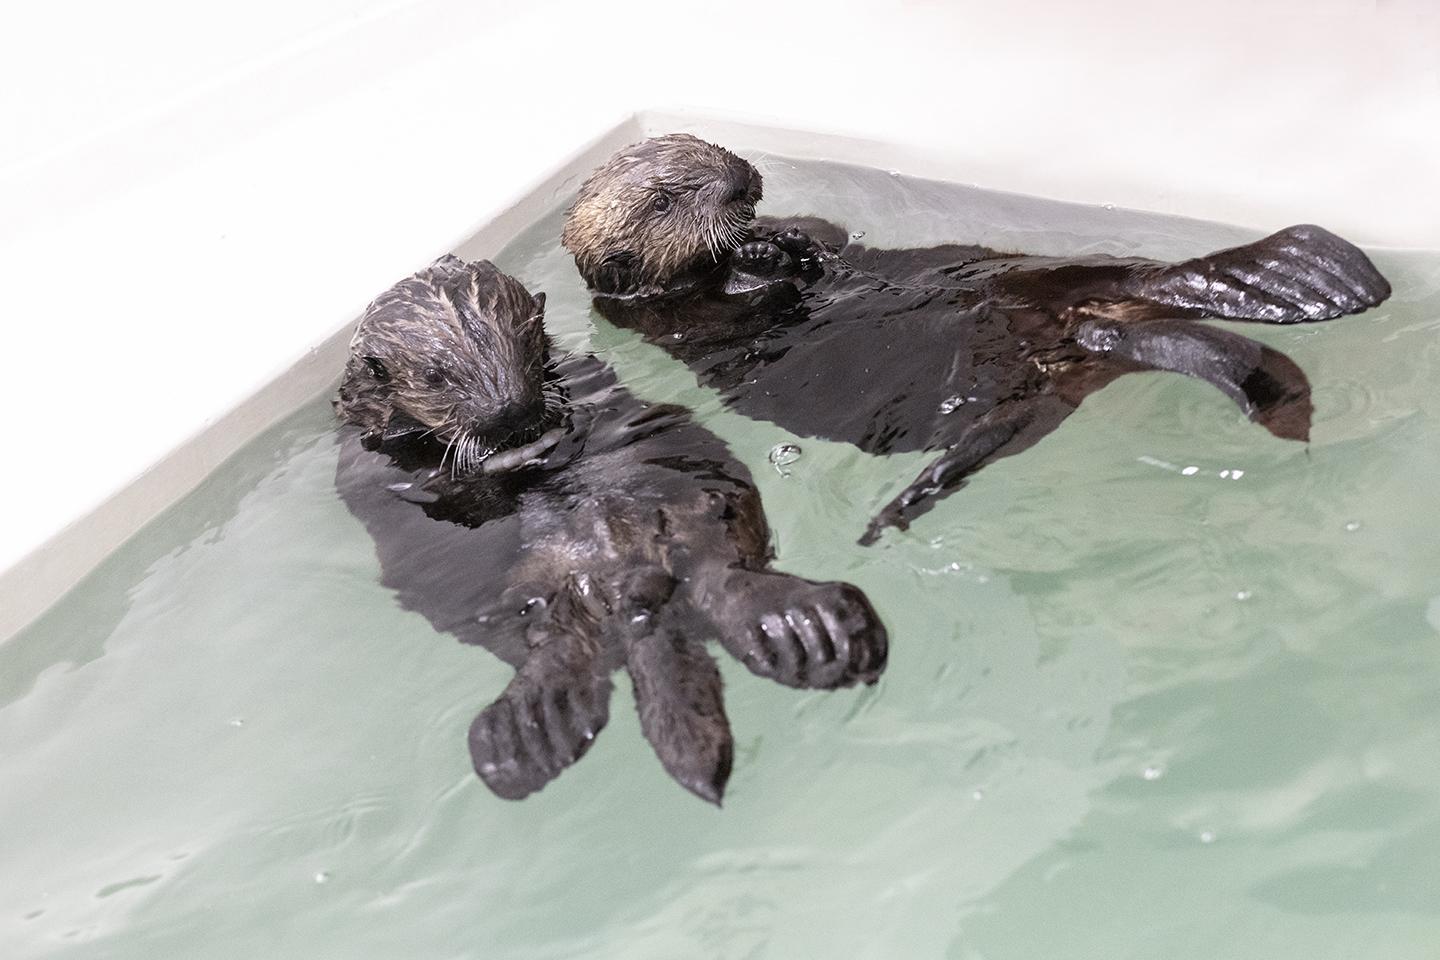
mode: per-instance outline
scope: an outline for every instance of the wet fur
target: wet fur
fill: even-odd
[[[697,795],[719,804],[731,769],[733,744],[718,671],[705,643],[714,638],[759,675],[796,687],[829,688],[874,681],[885,664],[886,632],[863,594],[850,584],[808,581],[769,569],[769,534],[760,500],[747,473],[721,442],[677,407],[646,405],[618,386],[610,370],[593,357],[573,355],[542,363],[547,347],[529,321],[537,303],[490,265],[443,261],[383,294],[361,320],[336,408],[344,424],[337,482],[343,500],[374,537],[383,581],[404,605],[465,642],[485,646],[517,669],[505,691],[473,720],[469,740],[474,769],[497,795],[515,800],[538,790],[584,754],[608,719],[612,672],[623,667],[632,678],[643,732],[670,776]],[[446,465],[449,444],[430,420],[395,430],[396,420],[418,416],[405,390],[376,391],[367,356],[379,349],[396,370],[431,362],[437,354],[404,357],[407,346],[443,344],[466,355],[441,393],[456,407],[491,412],[525,396],[560,395],[563,405],[538,408],[561,422],[562,438],[529,463],[495,473]],[[483,307],[484,324],[466,323],[467,308],[451,309],[457,298]]]
[[[578,255],[576,264],[596,294],[595,305],[611,322],[640,331],[686,363],[734,409],[805,435],[849,442],[872,453],[926,449],[943,453],[881,511],[860,540],[871,543],[886,526],[904,527],[984,464],[1027,448],[1066,418],[1085,397],[1128,372],[1163,369],[1207,380],[1236,401],[1248,416],[1281,438],[1307,440],[1311,414],[1310,387],[1301,369],[1283,354],[1241,336],[1192,322],[1207,317],[1266,323],[1316,322],[1368,309],[1389,296],[1389,285],[1359,249],[1317,226],[1297,225],[1247,245],[1178,263],[1102,257],[1042,258],[959,244],[919,249],[873,249],[849,242],[844,228],[812,218],[756,219],[724,265],[699,282],[689,273],[650,278],[654,296],[607,297]],[[570,250],[604,249],[611,240],[604,225],[573,213],[565,228]],[[658,177],[680,177],[674,156],[653,162]],[[665,237],[660,246],[689,248],[698,240],[692,235]],[[627,176],[643,177],[642,161],[630,161]],[[622,224],[614,230],[631,244],[637,235]]]

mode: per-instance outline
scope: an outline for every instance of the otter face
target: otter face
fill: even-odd
[[[746,161],[724,149],[685,133],[654,138],[621,150],[586,180],[568,213],[561,240],[592,289],[609,294],[659,293],[687,274],[719,261],[742,241],[762,194],[762,179],[758,171]]]
[[[386,291],[367,308],[354,336],[337,407],[342,418],[366,428],[366,446],[377,447],[388,437],[402,433],[423,433],[453,449],[456,469],[470,470],[494,452],[531,441],[556,418],[559,400],[544,389],[549,344],[543,329],[544,294],[532,297],[520,283],[485,261],[470,264],[449,255]]]

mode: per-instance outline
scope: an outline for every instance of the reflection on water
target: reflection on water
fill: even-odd
[[[1430,957],[1440,937],[1440,899],[1431,894],[1440,841],[1440,537],[1430,492],[1440,467],[1440,256],[1378,254],[1396,296],[1376,312],[1306,329],[1244,328],[1295,358],[1315,384],[1316,427],[1309,447],[1277,441],[1204,383],[1160,374],[1122,378],[1026,454],[993,464],[904,535],[862,551],[854,532],[920,465],[923,454],[877,458],[727,413],[679,362],[591,315],[581,283],[556,243],[557,214],[506,249],[499,264],[549,295],[548,318],[567,346],[599,350],[643,397],[685,402],[747,462],[766,500],[784,569],[859,583],[891,625],[892,663],[877,687],[829,694],[780,689],[725,663],[737,761],[723,812],[674,789],[643,742],[623,683],[607,730],[584,763],[524,804],[496,800],[471,774],[463,736],[470,717],[505,685],[510,668],[433,630],[377,586],[373,544],[334,495],[335,447],[328,406],[318,400],[249,448],[116,555],[41,622],[0,649],[0,939],[5,957],[497,957],[514,958],[1077,957]],[[1046,253],[1112,252],[1179,258],[1251,238],[1245,231],[1102,208],[1079,208],[898,178],[875,171],[766,158],[768,209],[828,215],[880,246],[953,240]]]

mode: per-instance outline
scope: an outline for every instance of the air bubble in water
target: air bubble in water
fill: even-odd
[[[1192,466],[1187,466],[1180,471],[1183,476],[1193,476],[1199,472],[1199,466],[1190,465]]]
[[[984,799],[985,793],[980,789],[975,789],[972,794],[972,798],[976,801],[980,801]]]
[[[1236,592],[1235,597],[1236,600],[1241,602],[1249,600],[1253,595],[1250,590],[1241,590]]]
[[[783,477],[789,475],[789,471],[785,469],[799,460],[803,452],[799,445],[791,443],[782,443],[773,447],[769,454],[769,461]]]
[[[1344,524],[1344,529],[1348,532],[1354,532],[1359,530],[1362,525],[1359,521],[1350,521]]]
[[[1142,773],[1143,778],[1147,781],[1154,781],[1160,779],[1163,775],[1164,771],[1162,766],[1157,765],[1146,766]]]
[[[324,884],[328,882],[330,878],[329,872],[325,871],[319,871],[313,877],[315,884]]]
[[[229,722],[230,726],[238,728],[244,726],[246,721],[243,717],[234,717]]]
[[[1201,832],[1199,835],[1199,839],[1202,844],[1210,844],[1214,842],[1216,838],[1215,832],[1207,830]]]
[[[966,403],[966,398],[958,395],[953,395],[943,400],[939,405],[938,409],[941,414],[949,414],[953,412],[961,406]]]

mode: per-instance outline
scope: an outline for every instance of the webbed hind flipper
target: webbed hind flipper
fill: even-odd
[[[518,800],[538,790],[583,756],[608,720],[612,665],[605,656],[595,622],[571,600],[567,589],[528,631],[530,654],[500,696],[475,718],[469,732],[469,746],[475,771],[493,792],[504,798]]]
[[[1360,312],[1383,302],[1391,293],[1389,284],[1360,248],[1316,225],[1293,225],[1255,242],[1178,263],[1135,270],[1117,284],[1121,296],[1225,319],[1274,323],[1314,322]]]
[[[1120,357],[1151,369],[1175,372],[1210,382],[1237,403],[1249,418],[1280,438],[1308,441],[1312,409],[1310,385],[1303,371],[1287,356],[1258,342],[1231,332],[1185,320],[1158,320],[1129,324],[1087,319],[1076,330],[1076,342],[1091,352]]]
[[[700,591],[701,605],[720,633],[721,644],[755,674],[797,688],[830,689],[875,681],[884,668],[888,652],[888,638],[884,627],[863,592],[849,583],[815,582],[776,571],[726,570]]]

